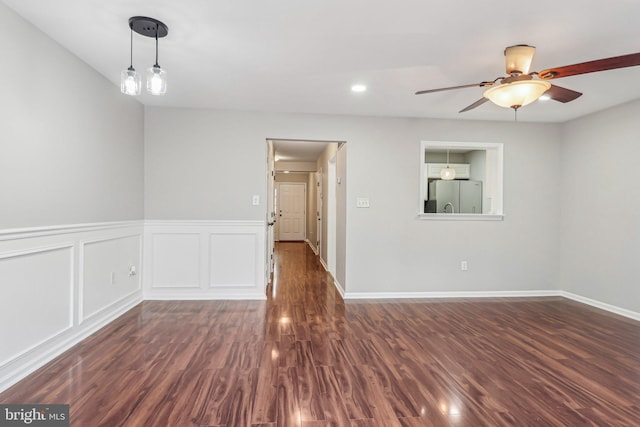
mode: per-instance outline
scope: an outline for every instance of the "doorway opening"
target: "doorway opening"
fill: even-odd
[[[276,242],[283,241],[301,241],[306,243],[319,258],[320,263],[332,276],[339,291],[344,294],[346,245],[346,143],[341,141],[296,140],[284,139],[267,139],[267,269],[267,285],[271,283],[274,266],[274,253]]]

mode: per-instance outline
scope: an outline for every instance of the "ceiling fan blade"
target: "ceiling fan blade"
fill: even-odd
[[[548,80],[576,75],[615,69],[640,65],[640,52],[631,54],[608,58],[585,62],[556,68],[548,69],[538,73],[538,77],[544,80]]]
[[[470,105],[459,111],[459,113],[462,113],[468,111],[477,107],[490,100],[489,99],[484,97],[482,98]]]
[[[484,87],[493,85],[499,78],[493,81],[485,81],[480,83],[464,85],[456,86],[452,87],[440,88],[415,92],[415,95],[431,93],[450,90],[465,88],[474,87]]]
[[[550,97],[549,98],[559,102],[566,103],[572,101],[583,95],[582,93],[555,85],[551,85],[550,89],[549,89],[543,94]]]

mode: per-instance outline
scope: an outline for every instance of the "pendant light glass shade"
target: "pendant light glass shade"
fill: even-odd
[[[447,150],[447,167],[442,169],[441,168],[440,175],[441,179],[444,180],[454,180],[455,178],[455,169],[451,168],[449,164],[449,150]]]
[[[516,109],[529,104],[536,100],[551,87],[551,84],[545,81],[535,80],[523,80],[510,83],[505,83],[492,87],[484,92],[484,97],[487,98],[495,104],[502,107]]]
[[[132,52],[133,34],[133,30],[131,30],[130,35],[130,66],[125,70],[121,71],[121,92],[127,95],[134,96],[140,95],[141,91],[141,79],[140,74],[138,74],[132,64],[132,58],[133,54]]]
[[[153,95],[163,95],[166,93],[167,85],[166,72],[160,66],[156,64],[152,68],[148,69],[146,82],[147,92]]]
[[[127,69],[121,72],[121,92],[127,95],[135,96],[140,95],[141,91],[141,77],[132,66]]]

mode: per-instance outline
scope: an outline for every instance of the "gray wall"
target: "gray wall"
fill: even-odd
[[[562,202],[560,208],[562,215],[561,240],[561,266],[560,284],[563,290],[640,313],[640,275],[637,269],[640,251],[640,169],[637,162],[640,157],[640,100],[569,122],[563,126],[561,161]]]
[[[0,229],[11,228],[137,219],[143,218],[143,108],[140,103],[120,93],[119,88],[0,3],[0,45],[3,57],[0,75],[3,86],[0,102],[0,184]]]
[[[349,225],[344,246],[346,253],[346,279],[340,280],[348,292],[482,291],[558,289],[559,258],[558,239],[560,219],[557,209],[560,199],[557,177],[547,171],[556,169],[560,159],[559,126],[518,122],[460,121],[292,114],[273,114],[209,110],[145,108],[145,215],[150,219],[263,219],[265,206],[251,206],[251,194],[265,196],[266,138],[346,141],[349,148],[348,163],[345,173],[349,178],[346,194],[346,221]],[[417,219],[419,194],[420,140],[483,141],[505,143],[505,220],[496,222],[421,221]],[[355,197],[369,197],[372,205],[367,209],[355,209]],[[468,260],[469,272],[460,272],[460,260]]]

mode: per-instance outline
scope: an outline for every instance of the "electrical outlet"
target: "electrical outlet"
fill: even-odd
[[[356,207],[361,208],[368,208],[370,207],[369,198],[363,198],[359,197],[356,201]]]
[[[259,199],[259,195],[253,195],[252,202],[253,205],[259,205],[260,201]]]
[[[137,275],[136,266],[130,266],[129,271],[129,277],[133,277]]]
[[[467,261],[461,261],[461,263],[460,267],[461,271],[467,271],[468,269],[468,265]]]

